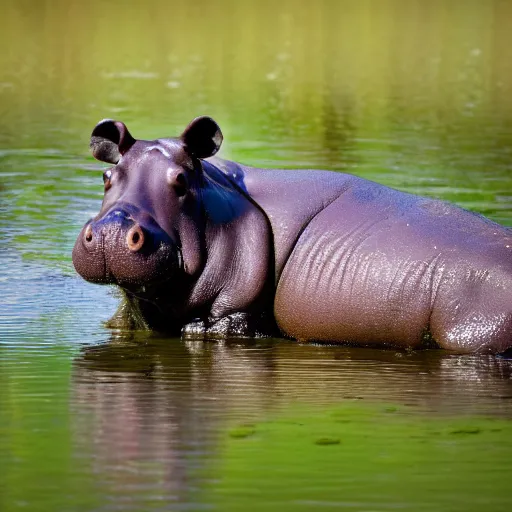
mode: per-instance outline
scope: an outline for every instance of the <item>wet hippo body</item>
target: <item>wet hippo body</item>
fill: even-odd
[[[420,347],[427,341],[458,352],[500,352],[512,347],[512,231],[478,215],[442,201],[411,195],[347,174],[325,171],[256,169],[213,157],[223,140],[219,127],[210,117],[195,119],[178,139],[135,141],[122,123],[106,120],[96,126],[90,143],[96,158],[116,165],[105,172],[105,196],[99,215],[85,225],[72,252],[76,270],[88,281],[119,284],[127,298],[116,319],[133,325],[192,334],[243,335],[270,334],[277,327],[281,333],[299,340]]]

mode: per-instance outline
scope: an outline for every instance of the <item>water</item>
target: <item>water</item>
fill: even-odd
[[[144,138],[177,135],[196,115],[209,114],[218,121],[226,137],[221,156],[257,166],[330,169],[351,172],[403,190],[448,199],[512,227],[512,3],[505,1],[443,1],[281,2],[165,2],[3,1],[0,22],[0,319],[0,510],[233,510],[345,508],[351,510],[483,510],[510,510],[512,501],[507,491],[512,474],[512,362],[488,356],[460,356],[434,351],[412,353],[296,343],[280,339],[216,342],[164,339],[150,333],[113,332],[104,326],[119,301],[111,289],[82,282],[72,269],[70,253],[80,227],[100,208],[103,164],[94,161],[87,150],[90,131],[99,120],[108,116],[125,122],[134,136]]]

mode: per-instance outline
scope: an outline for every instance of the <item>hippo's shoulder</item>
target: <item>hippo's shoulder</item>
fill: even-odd
[[[248,191],[251,195],[256,194],[263,188],[284,191],[295,191],[300,190],[306,194],[317,193],[321,190],[336,190],[340,193],[366,180],[353,175],[335,171],[306,169],[284,169],[258,168],[215,157],[208,159],[208,161],[233,180],[244,190]]]

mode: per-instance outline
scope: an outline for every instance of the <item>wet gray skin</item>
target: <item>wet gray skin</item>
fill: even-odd
[[[84,226],[74,247],[73,262],[78,272],[90,282],[119,285],[127,296],[111,324],[196,334],[229,336],[271,334],[278,329],[282,334],[303,341],[343,342],[361,345],[416,347],[433,344],[456,352],[502,352],[512,346],[512,231],[474,213],[445,202],[404,193],[349,174],[314,170],[290,171],[252,168],[213,157],[223,140],[219,126],[209,117],[194,119],[178,139],[134,140],[123,123],[107,120],[96,125],[90,144],[95,158],[115,165],[104,173],[105,194],[100,213]]]

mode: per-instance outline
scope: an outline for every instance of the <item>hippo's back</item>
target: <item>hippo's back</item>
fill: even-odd
[[[448,203],[407,194],[368,181],[356,179],[310,221],[300,234],[286,262],[278,283],[275,301],[275,315],[279,326],[285,333],[298,339],[350,342],[360,344],[388,344],[418,347],[429,333],[443,347],[472,351],[498,345],[504,349],[512,344],[512,232],[480,216]]]

